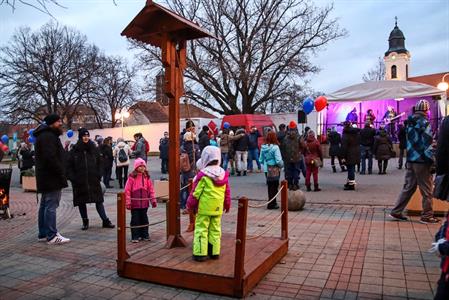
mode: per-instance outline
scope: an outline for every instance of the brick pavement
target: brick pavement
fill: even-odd
[[[349,193],[346,200],[363,205],[318,204],[308,203],[303,212],[289,212],[290,247],[288,255],[262,281],[248,298],[259,299],[432,299],[439,272],[439,258],[426,252],[439,225],[425,225],[417,223],[418,217],[409,222],[398,223],[388,220],[386,207],[370,205],[375,187],[365,186],[366,192]],[[0,299],[213,299],[221,297],[125,279],[118,277],[115,270],[116,242],[116,230],[101,229],[101,222],[93,206],[88,206],[92,226],[86,233],[80,230],[81,222],[77,210],[71,205],[71,194],[65,191],[58,213],[59,228],[63,234],[71,238],[74,242],[58,247],[51,247],[36,241],[36,216],[37,208],[35,195],[12,189],[12,209],[16,217],[10,220],[0,220]],[[248,228],[248,234],[260,232],[265,224],[276,217],[277,213],[260,208],[250,210]],[[224,215],[224,232],[235,232],[237,210],[233,209],[229,215]],[[151,227],[152,243],[163,242],[165,236],[164,223]],[[112,220],[116,220],[115,195],[108,192],[106,200],[106,210]],[[156,209],[150,211],[150,222],[165,218],[165,206],[161,205]],[[265,235],[279,235],[279,226],[276,226]],[[320,193],[311,193],[308,198],[320,199]],[[326,181],[332,181],[331,175],[322,175]],[[138,245],[130,245],[130,251],[138,249]],[[323,203],[328,199],[326,194],[321,194]],[[249,180],[255,180],[257,175],[251,175]],[[183,215],[184,227],[187,220]]]

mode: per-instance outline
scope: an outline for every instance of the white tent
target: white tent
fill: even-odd
[[[383,81],[371,81],[347,87],[326,95],[328,102],[359,101],[382,100],[388,99],[411,98],[429,96],[440,96],[445,101],[445,93],[435,87],[425,84],[410,81],[392,80],[385,80]]]

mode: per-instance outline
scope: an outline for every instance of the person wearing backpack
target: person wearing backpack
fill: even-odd
[[[188,188],[184,188],[186,186],[189,184],[189,180],[194,178],[195,174],[195,168],[196,162],[200,156],[200,151],[198,146],[195,141],[195,135],[194,131],[188,131],[184,134],[183,143],[181,150],[180,160],[181,178],[181,188],[185,189],[182,189],[180,195],[180,207],[183,214],[188,214],[188,211],[186,209],[186,204],[189,193]]]
[[[116,164],[116,173],[118,178],[119,184],[120,189],[122,189],[128,178],[129,158],[132,152],[128,144],[126,144],[123,138],[117,138],[117,144],[114,148],[113,153],[114,160]]]

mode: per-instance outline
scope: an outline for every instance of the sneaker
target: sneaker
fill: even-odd
[[[436,218],[432,217],[421,217],[420,221],[419,222],[423,224],[435,224],[440,222],[440,220]]]
[[[133,243],[137,243],[140,241],[138,239],[134,239],[130,241]]]
[[[68,243],[70,242],[70,239],[64,237],[58,233],[57,233],[54,238],[47,242],[47,244],[52,245],[56,245]]]
[[[389,216],[393,219],[397,221],[408,221],[408,218],[404,216],[401,214],[390,213]]]

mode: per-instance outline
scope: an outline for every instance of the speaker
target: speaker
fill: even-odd
[[[306,124],[307,122],[307,116],[305,112],[300,110],[298,112],[298,122],[296,123],[301,124]]]

